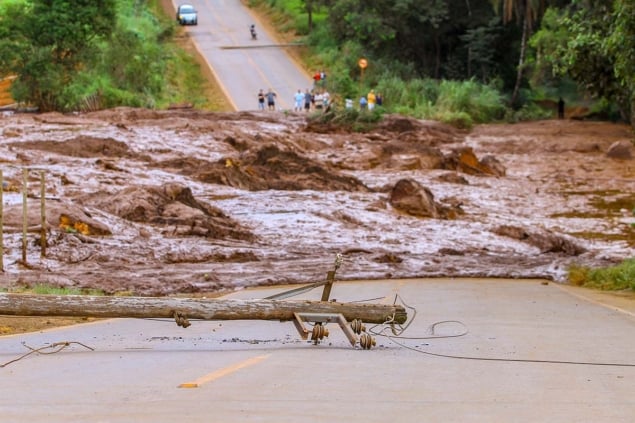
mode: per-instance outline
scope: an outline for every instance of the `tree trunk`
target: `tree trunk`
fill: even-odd
[[[215,299],[172,298],[166,297],[107,297],[103,296],[8,294],[0,294],[0,315],[43,316],[74,316],[108,318],[118,317],[139,318],[173,318],[176,313],[190,319],[217,320],[292,320],[295,313],[328,313],[341,314],[348,320],[359,319],[367,323],[383,323],[393,318],[395,323],[403,324],[408,318],[404,307],[397,305],[325,302],[302,300],[298,301]]]
[[[468,47],[467,56],[467,77],[469,80],[472,76],[471,62],[472,60],[472,53],[471,42]],[[470,2],[469,0],[466,0],[466,7],[468,11],[468,17],[471,24],[472,21],[472,14]]]
[[[441,50],[439,38],[438,33],[436,30],[434,34],[435,54],[435,69],[434,71],[435,79],[439,79],[440,78],[441,56]]]
[[[511,100],[511,106],[517,105],[516,104],[518,97],[520,86],[522,79],[524,68],[524,63],[526,51],[527,44],[527,40],[529,29],[529,21],[525,16],[523,19],[523,27],[521,41],[521,45],[520,54],[517,72],[517,76],[516,81]]]
[[[308,17],[308,34],[312,33],[313,27],[312,10],[313,12],[313,1],[311,0],[306,0],[306,9]]]

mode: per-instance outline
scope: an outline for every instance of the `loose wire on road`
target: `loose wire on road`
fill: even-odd
[[[403,334],[413,322],[417,314],[416,308],[408,305],[399,294],[395,294],[394,305],[398,301],[406,308],[412,312],[412,317],[406,325],[394,324],[394,318],[389,319],[385,322],[369,328],[368,332],[376,336],[386,337],[392,342],[401,347],[419,353],[431,356],[454,359],[482,361],[557,364],[598,366],[615,367],[635,367],[635,364],[627,363],[610,363],[555,360],[525,359],[514,359],[491,357],[486,357],[466,356],[435,353],[418,349],[397,341],[397,339],[410,340],[422,340],[452,338],[466,336],[469,332],[466,325],[462,322],[457,320],[445,320],[436,322],[429,326],[428,330],[432,335],[417,337],[406,337]],[[447,335],[436,335],[435,330],[437,326],[449,323],[455,323],[463,326],[464,330],[460,333]],[[314,288],[323,283],[316,283],[292,292],[292,296],[299,295],[300,291],[305,292]],[[169,321],[166,319],[153,319],[149,318],[145,320]],[[388,330],[392,331],[393,335],[383,333]],[[359,300],[353,302],[366,302],[372,300]],[[3,367],[17,359],[0,366]],[[383,328],[377,331],[378,326]],[[378,299],[382,299],[386,297],[379,297]]]
[[[0,365],[0,368],[3,368],[10,364],[18,361],[30,355],[35,353],[45,355],[57,353],[61,351],[72,344],[77,344],[89,350],[94,351],[94,348],[88,346],[80,342],[74,341],[65,341],[61,342],[58,342],[38,348],[33,348],[27,345],[23,341],[22,345],[29,349],[30,351],[14,359]],[[53,351],[44,351],[47,349],[53,349]]]
[[[509,362],[530,363],[562,364],[571,365],[603,366],[610,367],[635,367],[635,364],[629,363],[613,363],[591,362],[572,361],[560,360],[521,359],[511,359],[491,357],[483,357],[465,356],[445,354],[435,353],[414,348],[396,341],[397,336],[384,335],[396,344],[404,348],[423,354],[437,357],[468,360],[481,361]]]
[[[580,361],[528,359],[515,359],[491,357],[485,357],[467,356],[435,353],[415,348],[397,341],[396,339],[421,340],[458,337],[465,336],[468,332],[467,327],[462,322],[454,320],[448,320],[436,322],[429,327],[429,331],[433,334],[431,336],[417,337],[404,337],[403,333],[413,321],[416,314],[416,309],[406,304],[400,296],[396,293],[395,300],[395,304],[397,299],[407,308],[413,312],[413,317],[406,326],[395,325],[392,318],[382,324],[373,326],[368,331],[374,335],[385,337],[397,345],[415,352],[431,356],[454,359],[481,361],[508,362],[557,364],[576,365],[598,366],[613,367],[635,367],[635,364],[629,363],[586,362]],[[437,326],[446,323],[457,323],[462,325],[466,329],[459,334],[447,335],[434,335],[434,331]],[[383,333],[389,329],[392,331],[393,335]],[[379,332],[375,329],[380,326],[384,326]]]
[[[433,323],[428,329],[428,330],[431,335],[419,337],[409,337],[403,336],[403,334],[416,318],[417,312],[416,308],[408,305],[399,294],[395,294],[393,305],[398,301],[406,308],[411,311],[412,317],[405,326],[397,324],[394,324],[394,318],[392,318],[382,324],[376,325],[370,328],[369,327],[369,332],[376,336],[382,336],[390,338],[395,337],[402,339],[418,340],[450,338],[465,336],[468,332],[467,328],[464,323],[456,320],[446,320]],[[439,325],[447,323],[456,323],[463,326],[464,330],[460,333],[449,335],[435,335],[435,328]],[[389,329],[392,331],[393,335],[388,335],[383,332]],[[378,331],[377,328],[381,326],[382,329]]]

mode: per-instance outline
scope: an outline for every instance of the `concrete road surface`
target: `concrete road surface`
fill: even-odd
[[[239,0],[188,0],[198,11],[198,25],[185,27],[201,54],[208,63],[236,110],[257,110],[257,91],[272,89],[277,95],[277,109],[293,110],[293,96],[299,88],[303,92],[312,86],[312,80],[309,74],[298,66],[284,51],[250,12]],[[255,24],[258,36],[257,40],[252,40],[249,29],[250,24]],[[182,2],[174,1],[175,7]]]
[[[331,334],[319,346],[302,340],[291,322],[241,321],[196,321],[186,330],[169,321],[114,319],[46,332],[0,338],[0,397],[1,422],[319,422],[632,422],[635,417],[635,309],[633,300],[609,308],[598,299],[589,299],[555,284],[532,280],[503,280],[433,279],[336,283],[330,297],[339,301],[392,302],[396,297],[417,311],[414,319],[400,338],[377,337],[377,347],[368,351],[350,345],[337,325],[328,324]],[[240,291],[231,297],[261,298],[287,288]],[[26,353],[58,342],[77,342],[53,354]],[[319,289],[295,298],[319,299]],[[391,334],[388,327],[367,328],[376,333]],[[51,347],[41,352],[55,352]]]

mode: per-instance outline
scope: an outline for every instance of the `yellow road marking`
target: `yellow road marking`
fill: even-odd
[[[178,388],[197,388],[204,384],[215,380],[242,369],[256,364],[268,358],[270,354],[257,356],[235,364],[223,368],[201,377],[193,381],[180,384]]]
[[[621,307],[601,298],[602,294],[601,292],[595,293],[592,289],[585,293],[575,292],[578,291],[574,288],[566,285],[561,285],[557,283],[551,284],[551,285],[556,287],[562,291],[566,292],[571,295],[577,298],[588,302],[597,305],[628,315],[635,318],[635,313],[627,309]],[[595,294],[601,297],[597,299],[591,297]]]

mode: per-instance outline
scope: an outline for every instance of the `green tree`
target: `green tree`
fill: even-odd
[[[448,3],[444,0],[398,0],[389,2],[382,0],[337,0],[329,10],[329,22],[332,36],[341,43],[353,41],[359,43],[367,53],[404,63],[415,63],[423,74],[429,73],[438,76],[442,59],[443,24],[448,18]]]
[[[545,12],[542,20],[540,29],[530,38],[529,43],[534,52],[533,65],[531,71],[531,76],[532,84],[536,86],[543,85],[553,85],[562,76],[558,74],[557,69],[563,68],[563,57],[559,50],[561,46],[566,46],[570,36],[570,34],[566,27],[561,22],[567,11],[554,8],[548,8]]]
[[[330,27],[327,36],[332,37],[341,45],[345,42],[354,42],[359,44],[366,55],[372,58],[375,64],[381,63],[385,69],[391,69],[404,77],[427,77],[465,80],[475,76],[484,81],[494,79],[503,69],[507,75],[510,48],[515,32],[503,28],[500,19],[494,22],[495,12],[489,0],[332,0],[328,20]],[[414,69],[415,75],[404,73]]]
[[[313,19],[313,13],[317,11],[322,7],[326,6],[330,6],[333,0],[300,0],[304,5],[304,9],[307,14],[307,24],[309,34],[313,31],[314,24]]]
[[[5,32],[7,36],[2,42],[3,73],[12,73],[18,75],[11,89],[16,100],[33,104],[43,111],[63,109],[60,99],[64,89],[82,69],[88,64],[98,51],[97,40],[108,37],[115,26],[116,14],[116,0],[33,0],[27,4],[12,9],[0,21],[0,32]],[[4,55],[8,50],[13,50],[12,54]]]
[[[615,76],[620,86],[624,87],[626,94],[625,99],[630,105],[630,115],[626,109],[624,114],[629,114],[631,123],[635,128],[635,3],[631,0],[615,0],[613,4],[613,14],[614,18],[610,34],[605,40],[606,51],[609,56],[614,57],[614,68]]]
[[[543,10],[544,0],[492,0],[494,7],[498,10],[502,9],[502,18],[504,23],[508,23],[515,17],[521,26],[522,30],[516,80],[510,102],[513,105],[517,103],[518,96],[525,66],[525,60],[529,36],[535,24],[538,21]]]
[[[635,24],[633,18],[635,12],[632,0],[616,0],[609,2],[602,0],[574,0],[569,8],[559,13],[557,19],[560,23],[561,29],[556,33],[552,22],[551,29],[547,26],[543,28],[547,35],[539,33],[540,37],[534,42],[539,46],[541,55],[553,68],[555,74],[570,77],[587,93],[599,99],[606,99],[617,105],[624,120],[629,121],[635,125],[635,120],[633,116],[635,85]]]
[[[487,82],[495,77],[498,69],[497,52],[492,48],[501,35],[501,30],[498,19],[492,19],[488,25],[482,25],[466,30],[466,34],[460,37],[463,42],[465,42],[468,49],[467,64],[467,77],[478,76],[479,80]]]

